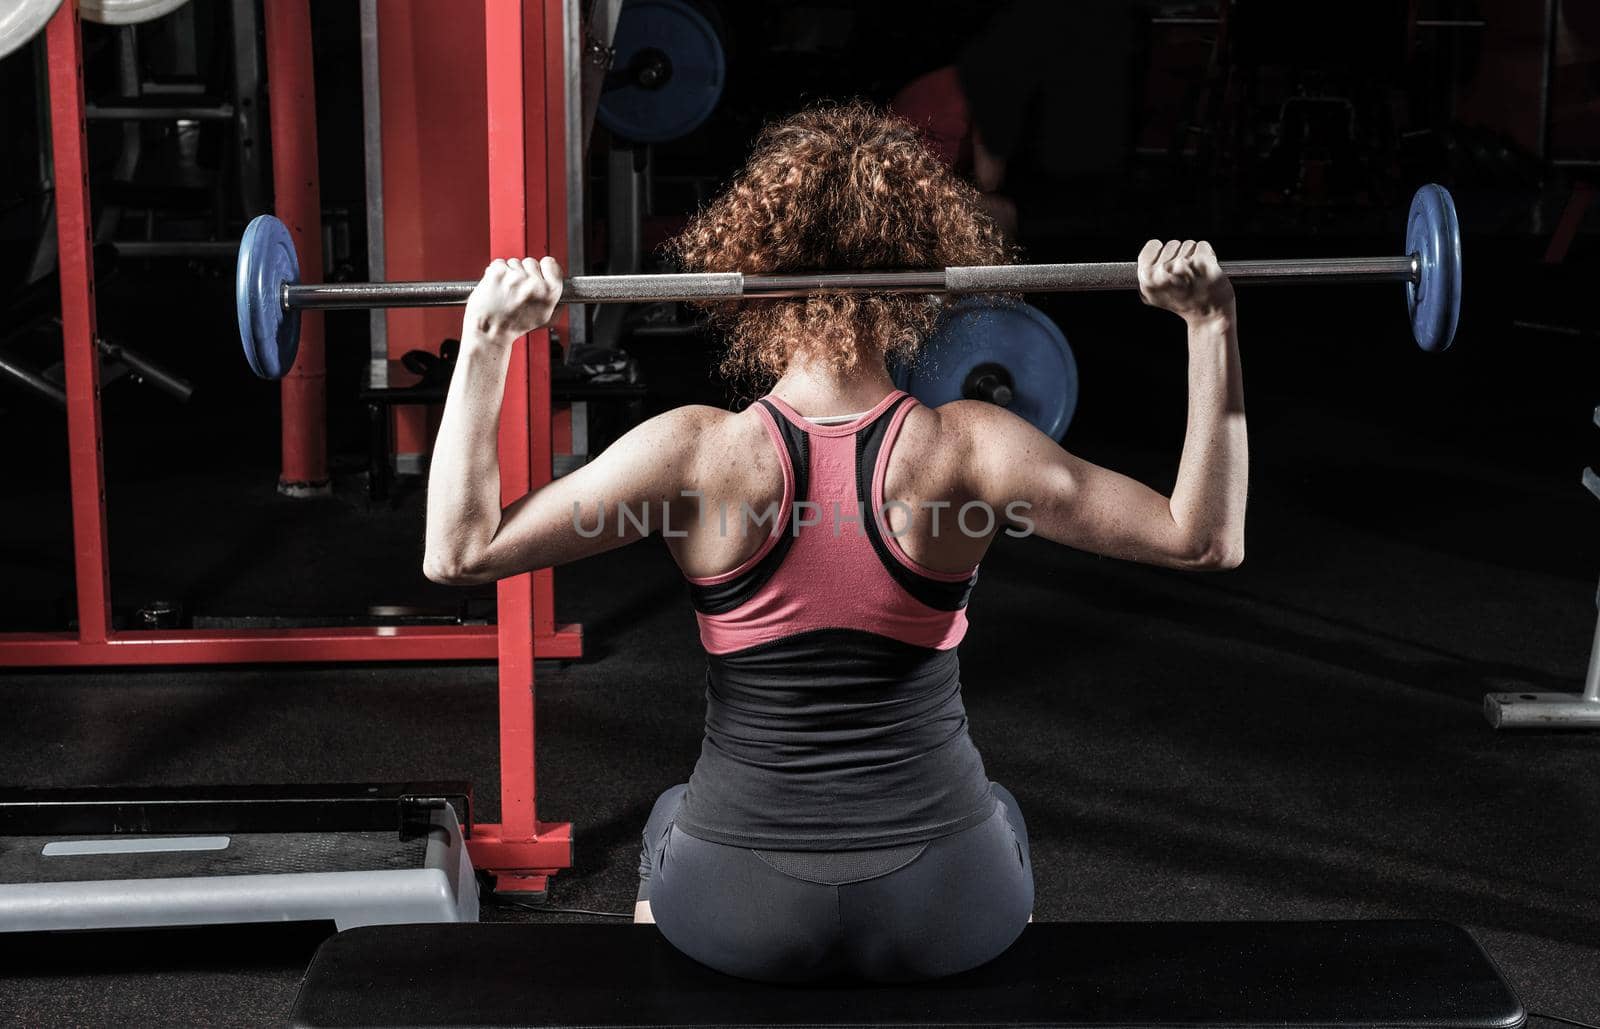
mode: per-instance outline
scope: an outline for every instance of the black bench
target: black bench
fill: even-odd
[[[331,938],[316,952],[295,1004],[291,1024],[301,1027],[401,1026],[566,1027],[811,1026],[1173,1026],[1384,1027],[1388,1029],[1512,1029],[1525,1021],[1524,1009],[1487,956],[1466,932],[1446,923],[1419,921],[1349,921],[1345,922],[1032,924],[1007,954],[981,969],[932,983],[898,987],[848,983],[785,987],[761,985],[718,974],[680,955],[651,926],[451,924],[356,928]]]

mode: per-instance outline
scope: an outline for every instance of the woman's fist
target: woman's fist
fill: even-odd
[[[1141,295],[1145,303],[1171,311],[1190,321],[1210,318],[1229,311],[1234,301],[1232,285],[1222,271],[1210,244],[1203,241],[1167,241],[1151,240],[1145,245],[1138,259],[1138,278]]]
[[[550,320],[562,293],[564,279],[562,269],[554,258],[547,256],[539,260],[528,258],[506,260],[498,259],[491,263],[468,298],[465,319],[468,328],[486,336],[510,340],[546,325]]]

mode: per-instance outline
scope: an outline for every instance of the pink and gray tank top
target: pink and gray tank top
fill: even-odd
[[[968,736],[956,648],[967,630],[966,604],[978,572],[944,573],[919,566],[891,536],[882,486],[890,454],[915,399],[896,391],[854,421],[839,425],[815,425],[773,396],[757,401],[758,412],[784,467],[784,496],[777,510],[728,512],[729,531],[760,523],[764,544],[736,570],[689,582],[708,662],[707,713],[702,750],[675,824],[686,833],[713,842],[775,850],[858,850],[925,842],[974,826],[993,814],[995,801],[981,758]],[[954,511],[944,510],[941,525],[954,526]]]

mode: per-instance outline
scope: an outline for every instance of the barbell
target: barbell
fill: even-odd
[[[576,276],[565,281],[562,303],[595,304],[683,301],[706,302],[802,297],[818,293],[908,293],[965,295],[1132,290],[1138,287],[1136,262],[949,267],[929,270],[751,274],[727,272]],[[241,240],[236,273],[236,305],[243,348],[251,369],[259,376],[275,380],[286,375],[298,351],[300,311],[310,309],[452,306],[464,304],[476,284],[475,280],[339,283],[300,283],[294,244],[286,225],[268,214],[253,218]],[[1453,201],[1445,188],[1431,184],[1419,188],[1409,208],[1403,256],[1222,262],[1222,270],[1236,285],[1403,283],[1408,313],[1414,339],[1425,352],[1449,348],[1458,324],[1461,293],[1460,233]],[[938,373],[913,378],[912,391],[925,400],[948,395],[983,395],[992,400],[1027,400],[1030,383],[1012,372],[1001,390],[992,389],[994,378],[968,383],[969,371],[962,371],[960,383],[945,382]]]

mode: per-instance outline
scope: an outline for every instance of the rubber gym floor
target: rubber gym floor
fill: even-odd
[[[993,776],[1015,791],[1030,822],[1041,920],[1443,918],[1469,927],[1533,1010],[1593,1019],[1600,1009],[1600,895],[1593,864],[1600,847],[1600,739],[1579,733],[1495,734],[1479,712],[1487,690],[1579,690],[1594,628],[1598,509],[1578,481],[1597,438],[1594,339],[1520,331],[1514,319],[1551,320],[1552,283],[1530,276],[1531,245],[1468,239],[1468,301],[1455,351],[1432,357],[1410,349],[1399,296],[1389,289],[1249,291],[1240,298],[1253,459],[1247,561],[1237,572],[1199,577],[1116,563],[1030,540],[1002,542],[985,565],[962,658],[971,729]],[[422,489],[404,483],[390,502],[369,503],[359,474],[360,412],[343,399],[358,370],[338,365],[331,384],[338,476],[333,497],[295,502],[274,495],[276,389],[245,374],[231,338],[227,276],[186,280],[183,317],[134,270],[101,293],[105,317],[204,384],[188,409],[125,384],[106,390],[107,458],[113,580],[119,605],[173,595],[210,617],[355,614],[378,602],[452,606],[463,596],[420,577]],[[468,778],[476,784],[481,819],[497,817],[494,669],[480,664],[0,671],[0,783],[48,786]],[[538,668],[540,816],[576,823],[576,867],[556,878],[550,900],[561,909],[630,910],[640,829],[656,793],[688,776],[698,749],[703,666],[683,589],[662,547],[652,542],[557,572],[560,618],[584,623],[589,651],[584,661]],[[0,1022],[21,1025],[262,1025],[282,1020],[324,926],[0,938]],[[1169,487],[1184,422],[1182,330],[1125,296],[1048,303],[1077,349],[1085,387],[1069,445],[1085,456]],[[7,393],[0,422],[12,443],[0,549],[0,629],[56,627],[72,588],[61,417]],[[651,357],[668,400],[706,389],[704,350]],[[486,919],[528,921],[596,918],[488,905]],[[359,330],[335,319],[330,336]]]

